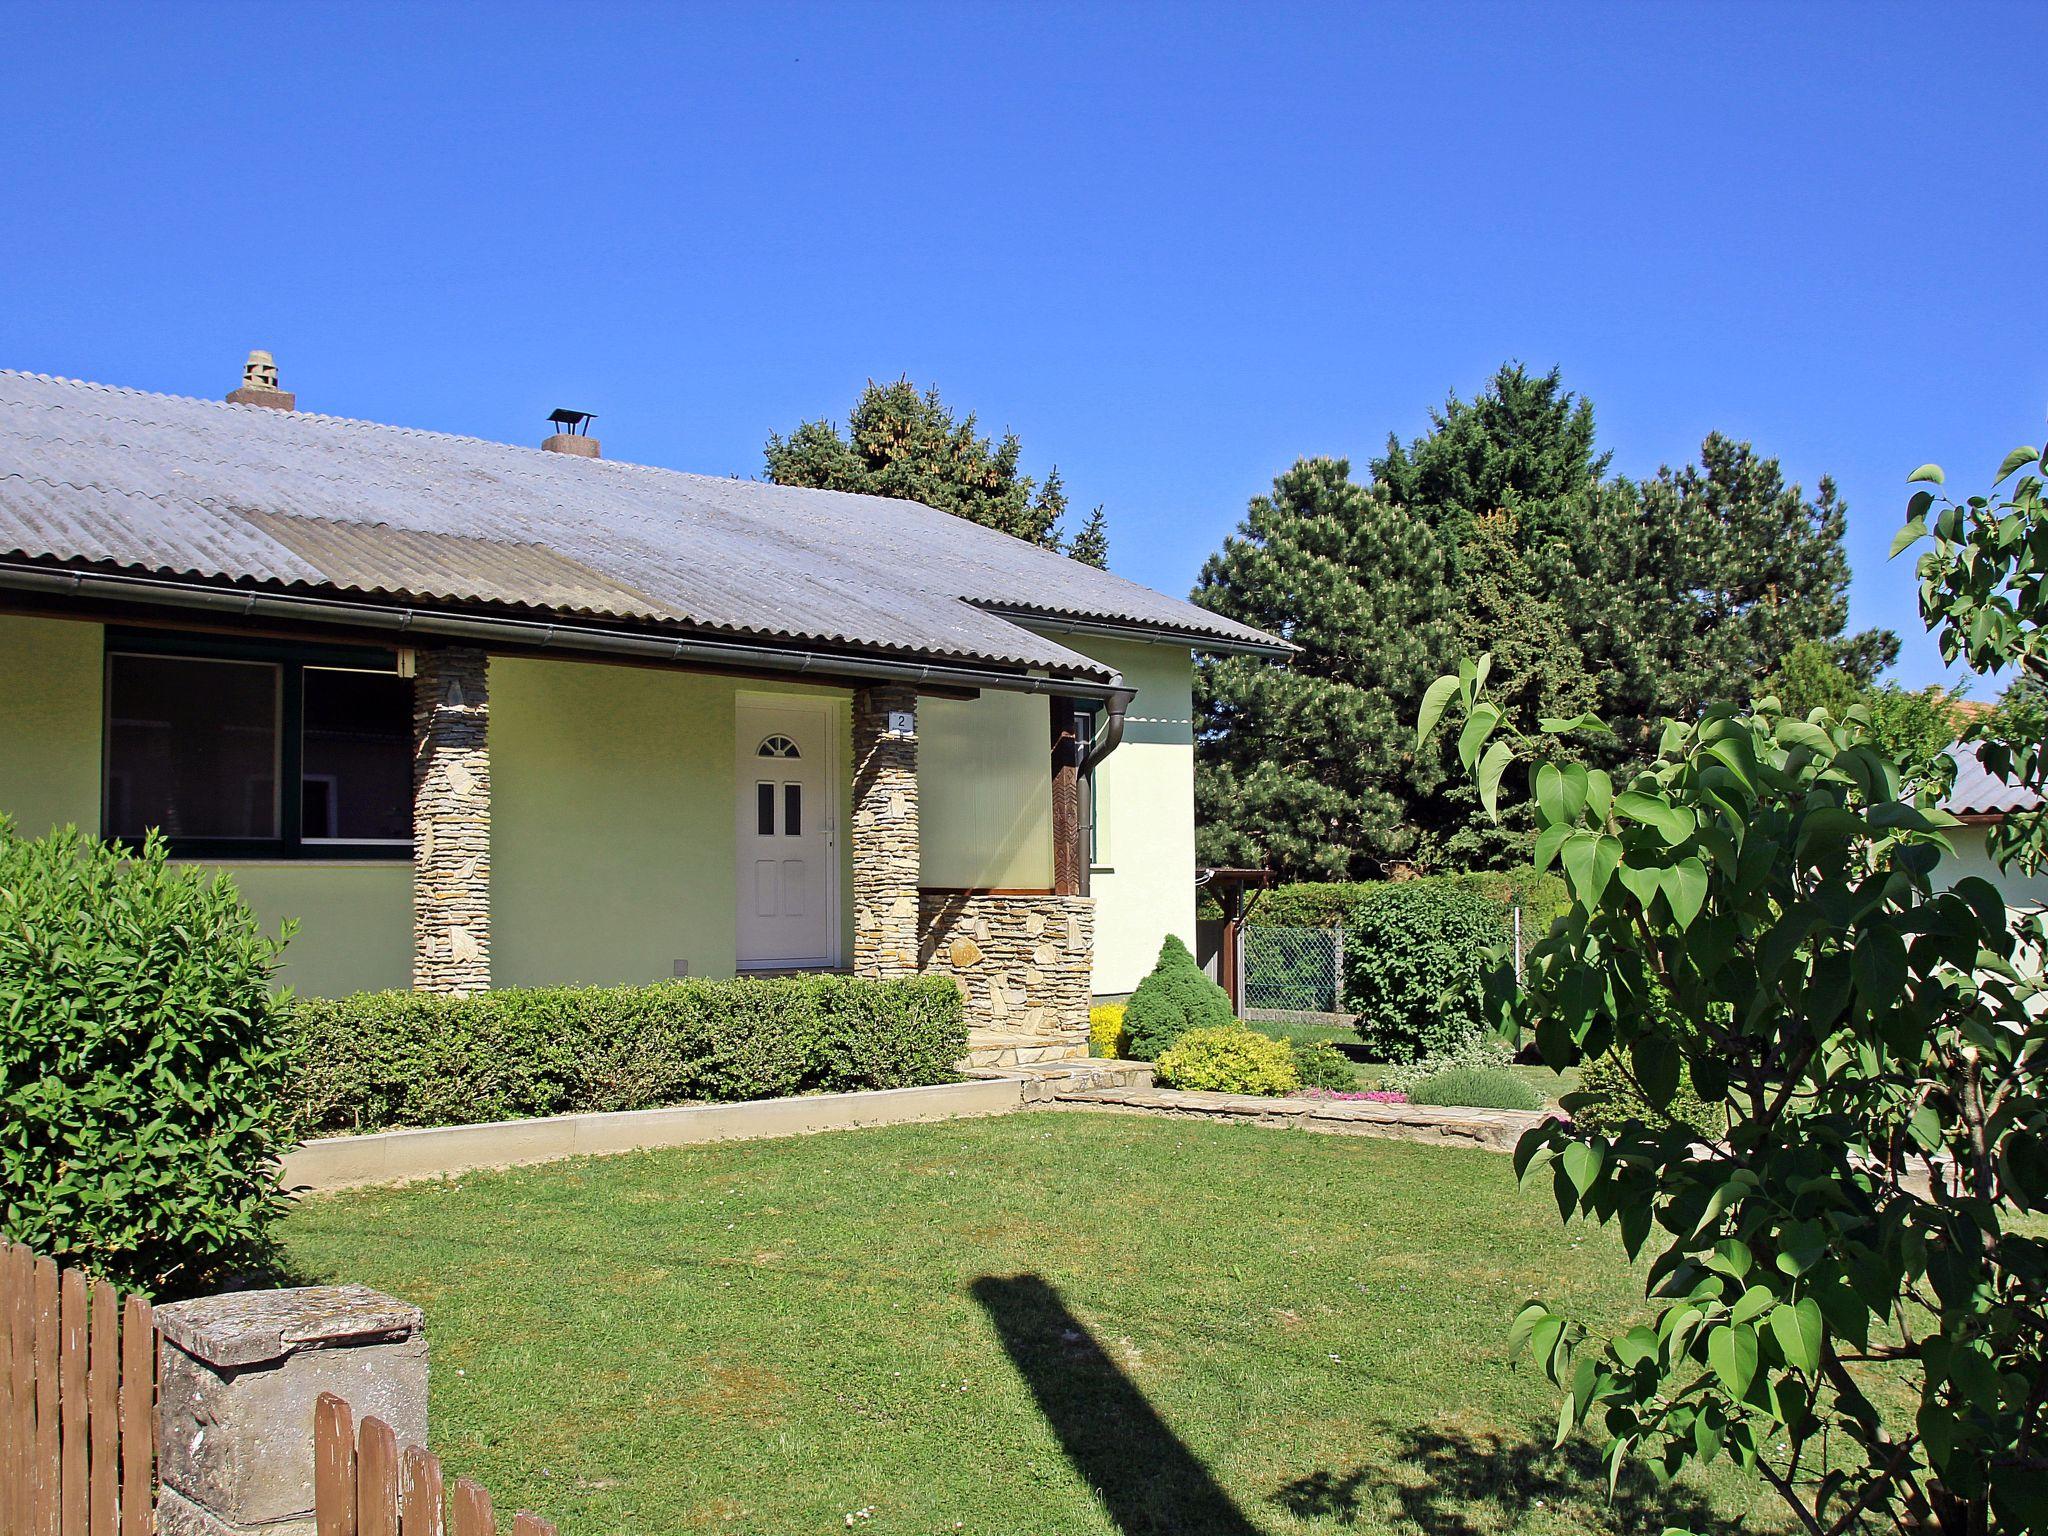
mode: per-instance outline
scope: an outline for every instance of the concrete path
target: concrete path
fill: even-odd
[[[1059,1106],[1185,1117],[1452,1145],[1474,1146],[1512,1152],[1523,1132],[1545,1120],[1546,1113],[1379,1103],[1354,1100],[1283,1098],[1166,1089],[1148,1085],[1064,1086],[1053,1095]]]

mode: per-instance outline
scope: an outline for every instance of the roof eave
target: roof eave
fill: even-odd
[[[1276,637],[1253,639],[1219,635],[1189,628],[1135,621],[1117,621],[1043,611],[1022,606],[978,602],[973,605],[997,617],[1035,629],[1162,643],[1171,643],[1207,653],[1253,655],[1285,660],[1299,653],[1300,648]]]
[[[1121,673],[1104,666],[1096,677],[1056,676],[1047,667],[1004,667],[993,662],[827,649],[781,641],[615,630],[577,617],[517,618],[431,605],[297,594],[242,586],[0,560],[0,592],[93,599],[187,612],[208,611],[250,618],[351,627],[388,634],[400,645],[415,637],[458,641],[525,652],[551,652],[736,671],[765,672],[818,682],[850,679],[900,682],[937,688],[1002,691],[1108,699],[1124,689]]]

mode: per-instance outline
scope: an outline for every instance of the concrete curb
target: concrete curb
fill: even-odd
[[[622,1112],[578,1114],[473,1125],[398,1130],[305,1142],[282,1160],[282,1182],[289,1191],[310,1192],[401,1182],[480,1169],[519,1166],[575,1156],[612,1154],[644,1149],[809,1134],[816,1132],[999,1115],[1024,1107],[1028,1080],[1018,1077],[980,1077],[952,1084]]]
[[[1548,1118],[1549,1113],[1373,1103],[1368,1101],[1312,1100],[1164,1089],[1149,1086],[1093,1087],[1057,1093],[1058,1107],[1193,1118],[1326,1133],[1347,1134],[1512,1152],[1523,1133]]]

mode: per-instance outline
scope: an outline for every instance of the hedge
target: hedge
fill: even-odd
[[[575,1112],[632,1110],[693,1101],[730,1101],[932,1084],[957,1080],[956,1064],[967,1052],[962,994],[950,979],[933,977],[881,982],[835,976],[666,981],[643,986],[499,989],[461,998],[410,992],[382,992],[297,1002],[286,1025],[292,1076],[287,1098],[290,1128],[299,1138],[404,1127],[468,1124]]]
[[[1351,928],[1359,907],[1381,892],[1399,885],[1443,885],[1471,891],[1507,908],[1522,907],[1524,948],[1532,946],[1570,905],[1569,889],[1557,875],[1520,869],[1509,871],[1481,871],[1421,877],[1402,881],[1343,882],[1299,882],[1279,886],[1257,895],[1248,912],[1247,922],[1265,926],[1305,928]]]

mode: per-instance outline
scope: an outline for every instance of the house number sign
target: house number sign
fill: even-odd
[[[891,735],[908,735],[913,734],[915,727],[914,713],[909,711],[889,711],[887,719],[887,729]]]

